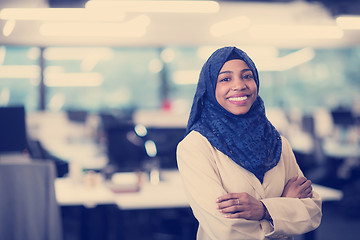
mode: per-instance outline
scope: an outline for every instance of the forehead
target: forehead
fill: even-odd
[[[249,69],[249,67],[245,61],[238,59],[235,59],[225,62],[220,71],[220,74],[223,71],[229,71],[240,70],[240,71],[244,69]]]

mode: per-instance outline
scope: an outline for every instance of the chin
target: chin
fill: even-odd
[[[243,115],[247,113],[248,113],[249,109],[240,109],[242,110],[238,110],[228,111],[235,115]]]

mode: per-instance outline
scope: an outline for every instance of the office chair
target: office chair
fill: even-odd
[[[16,161],[13,159],[10,161],[0,161],[0,239],[15,240],[62,240],[62,227],[59,207],[56,200],[54,184],[55,174],[55,169],[52,162],[20,161]]]

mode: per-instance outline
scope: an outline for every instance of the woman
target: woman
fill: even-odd
[[[242,51],[234,47],[224,47],[214,52],[203,66],[199,80],[187,126],[186,136],[179,144],[177,150],[177,158],[179,170],[182,177],[192,210],[199,223],[197,240],[264,239],[293,239],[293,235],[301,234],[313,230],[319,226],[321,219],[321,200],[318,194],[312,190],[310,180],[306,179],[297,164],[291,148],[287,140],[281,136],[265,116],[265,110],[263,102],[259,95],[259,80],[257,70],[252,60]]]

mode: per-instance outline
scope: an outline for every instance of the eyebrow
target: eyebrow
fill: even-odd
[[[219,76],[220,74],[233,73],[233,71],[229,71],[231,70],[227,71],[219,72]],[[241,74],[245,72],[249,71],[253,72],[249,69],[243,69],[242,71],[241,69]]]

